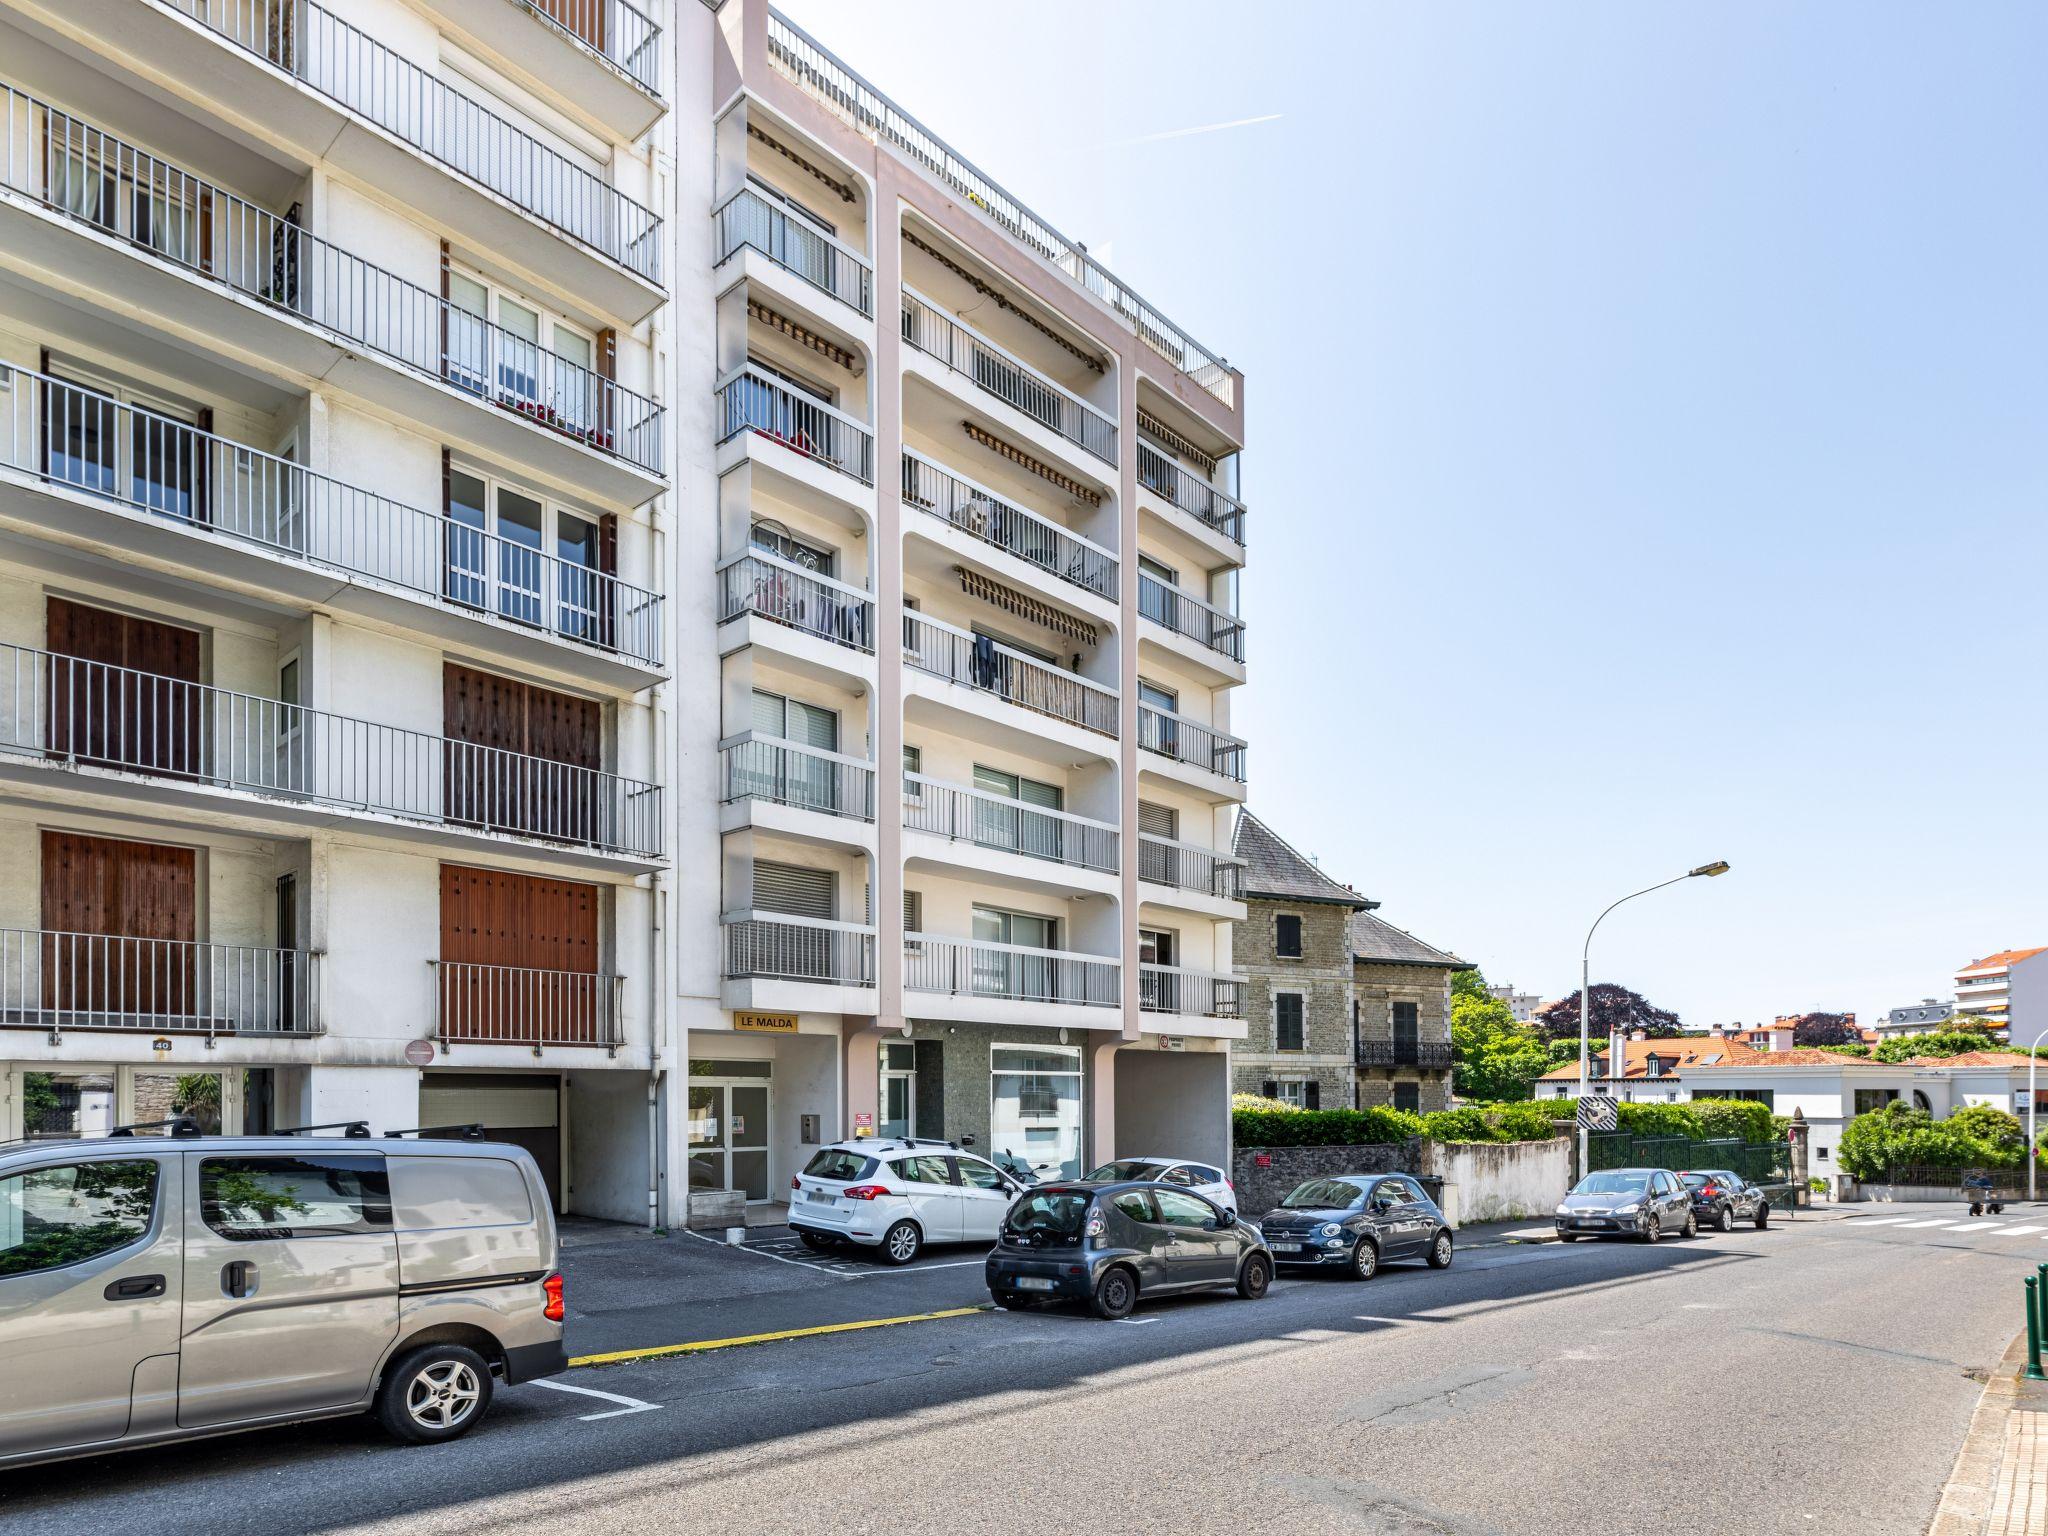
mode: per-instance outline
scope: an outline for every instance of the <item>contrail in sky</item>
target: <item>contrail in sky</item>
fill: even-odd
[[[1279,120],[1284,114],[1274,113],[1260,116],[1158,132],[1120,141],[1124,145],[1134,145],[1207,134]]]

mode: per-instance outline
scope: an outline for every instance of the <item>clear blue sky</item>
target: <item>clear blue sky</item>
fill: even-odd
[[[2003,945],[2048,944],[2043,804],[2048,472],[2048,96],[2048,5],[1328,4],[784,0],[796,20],[1248,375],[1249,686],[1238,695],[1257,811],[1403,926],[1547,997],[1573,988],[1584,927],[1612,897],[1715,856],[1735,869],[1626,906],[1602,928],[1594,969],[1701,1023],[1831,1007],[1871,1013],[1950,990],[1957,964]],[[1279,119],[1205,134],[1152,136],[1273,114]]]

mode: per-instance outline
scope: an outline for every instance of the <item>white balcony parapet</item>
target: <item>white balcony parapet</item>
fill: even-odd
[[[1236,661],[1244,661],[1244,624],[1234,615],[1190,593],[1140,572],[1138,579],[1139,615]]]
[[[867,822],[875,820],[874,769],[872,762],[749,731],[721,741],[721,804],[750,799]]]
[[[722,263],[741,249],[754,249],[774,263],[868,317],[873,318],[872,268],[863,255],[788,208],[775,203],[749,187],[741,187],[714,210],[714,263]]]
[[[9,85],[0,84],[0,187],[82,225],[130,243],[205,281],[213,282],[417,373],[444,382],[543,428],[658,476],[663,474],[663,407],[651,400],[308,232],[297,223],[228,192]],[[149,197],[109,196],[109,188],[128,183],[149,189]]]
[[[958,192],[1010,234],[1129,323],[1139,338],[1182,374],[1228,407],[1236,408],[1235,378],[1227,362],[1197,343],[1086,252],[983,173],[779,12],[770,10],[766,30],[771,64],[869,139],[891,145],[922,170]]]
[[[648,15],[625,0],[513,0],[578,44],[602,58],[656,99],[662,98],[659,68],[661,29]]]
[[[468,830],[504,833],[643,858],[662,857],[660,787],[578,765],[386,725],[110,664],[0,643],[0,753],[83,767],[111,769],[267,798],[385,814]]]
[[[66,1030],[305,1036],[321,1034],[319,953],[295,949],[33,929],[0,929],[0,1026],[28,1026],[58,1034]]]
[[[902,292],[902,336],[905,343],[925,353],[1050,430],[1113,466],[1118,463],[1116,421],[916,292],[906,287]]]
[[[1140,486],[1148,489],[1242,547],[1245,542],[1245,507],[1182,466],[1164,453],[1141,439],[1137,445],[1137,478]]]
[[[923,455],[907,449],[903,454],[903,501],[1062,580],[1114,601],[1117,597],[1118,560],[1111,551],[944,468]]]
[[[660,217],[479,103],[310,0],[150,0],[204,26],[467,179],[504,198],[540,222],[657,285],[662,283]]]
[[[47,484],[110,499],[198,533],[226,536],[275,556],[396,585],[454,608],[488,613],[557,637],[659,666],[663,634],[661,597],[613,576],[308,470],[301,465],[38,371],[0,364],[0,466]]]
[[[1140,880],[1228,900],[1240,900],[1244,861],[1213,848],[1144,834],[1139,837]]]
[[[1026,1002],[1068,1004],[1109,1008],[1121,1006],[1121,966],[1117,960],[1083,953],[929,935],[905,933],[905,987],[908,991]]]
[[[1236,977],[1175,967],[1140,964],[1140,1011],[1232,1019],[1243,1018],[1244,982]]]
[[[1023,708],[1114,738],[1118,733],[1118,691],[914,610],[903,613],[905,662],[916,669],[996,695]]]
[[[868,926],[749,910],[726,914],[722,920],[725,942],[723,974],[726,979],[763,979],[864,987],[875,986],[875,928]]]
[[[434,1036],[445,1055],[455,1044],[528,1046],[537,1057],[548,1046],[593,1047],[615,1052],[623,1042],[622,1017],[623,976],[437,959],[428,961],[434,970],[435,1006]]]
[[[997,851],[1009,852],[1049,862],[1112,873],[1118,869],[1118,830],[1113,824],[1039,806],[972,787],[909,772],[903,774],[903,827]]]
[[[751,365],[742,365],[721,379],[715,389],[721,404],[720,444],[746,431],[759,434],[870,486],[874,483],[874,439],[867,425],[825,403],[801,393]]]
[[[856,651],[874,652],[874,602],[867,592],[765,551],[753,550],[727,560],[719,568],[721,623],[750,613]]]
[[[1245,741],[1197,722],[1141,704],[1137,710],[1139,747],[1241,783],[1245,782]]]

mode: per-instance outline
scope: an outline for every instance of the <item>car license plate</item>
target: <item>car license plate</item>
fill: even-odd
[[[1043,1277],[1025,1276],[1016,1279],[1015,1286],[1018,1290],[1050,1292],[1054,1287],[1053,1279]]]
[[[814,1203],[837,1204],[836,1196],[830,1191],[807,1191],[807,1199]]]
[[[1293,1253],[1302,1251],[1303,1245],[1297,1242],[1274,1241],[1268,1245],[1276,1252],[1286,1252]]]

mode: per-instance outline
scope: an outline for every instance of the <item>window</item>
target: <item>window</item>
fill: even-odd
[[[1188,1165],[1185,1171],[1196,1184],[1213,1184],[1224,1182],[1220,1170],[1202,1165]]]
[[[903,790],[906,800],[922,800],[925,786],[920,779],[912,779],[912,775],[922,775],[921,747],[906,744],[902,750],[902,764],[905,777]]]
[[[901,1160],[894,1166],[899,1175],[908,1182],[931,1185],[949,1185],[953,1182],[948,1159],[942,1156],[917,1156]]]
[[[151,1160],[93,1161],[30,1170],[0,1179],[0,1278],[65,1267],[117,1251],[146,1236],[154,1219],[159,1164]]]
[[[1417,1044],[1419,1033],[1419,1018],[1418,1005],[1411,1001],[1396,1001],[1391,1004],[1390,1011],[1393,1039],[1397,1045],[1412,1048]]]
[[[803,1170],[805,1176],[815,1178],[849,1182],[870,1177],[876,1169],[876,1160],[842,1149],[826,1149],[815,1153]]]
[[[1160,1213],[1160,1221],[1166,1225],[1197,1228],[1215,1225],[1218,1221],[1218,1213],[1207,1202],[1196,1196],[1178,1191],[1161,1189],[1152,1192]]]
[[[1167,714],[1178,713],[1178,693],[1174,690],[1140,679],[1139,684],[1139,702],[1146,707]]]
[[[1419,1113],[1419,1084],[1413,1081],[1397,1081],[1392,1085],[1393,1105],[1395,1109],[1411,1113]]]
[[[1275,917],[1275,954],[1281,958],[1301,958],[1303,954],[1303,920],[1299,914],[1280,914]]]
[[[998,1045],[991,1047],[991,1144],[998,1164],[1027,1168],[1039,1178],[1076,1178],[1081,1170],[1081,1100],[1082,1054],[1080,1046],[1036,1046]]]
[[[756,861],[753,872],[753,907],[760,911],[830,922],[836,918],[836,880],[832,871],[784,864],[770,861]]]
[[[448,523],[445,590],[448,600],[530,625],[547,622],[552,588],[553,628],[572,637],[598,638],[602,557],[598,527],[593,521],[480,471],[450,463],[444,475],[444,512]]]
[[[798,807],[833,812],[866,810],[864,795],[855,803],[842,805],[842,784],[837,765],[808,751],[786,751],[758,742],[739,748],[732,760],[726,794],[732,799],[755,797]],[[756,736],[790,742],[817,752],[838,753],[840,724],[837,712],[765,690],[754,689],[751,701],[751,726]]]
[[[953,1158],[953,1165],[957,1174],[957,1181],[967,1187],[988,1190],[1002,1190],[1005,1182],[1000,1174],[994,1167],[977,1159],[965,1158]]]
[[[599,395],[604,382],[592,371],[596,340],[589,334],[474,273],[452,268],[447,274],[444,375],[454,384],[550,424],[580,433],[596,429],[602,418]]]
[[[750,172],[745,176],[749,188],[761,197],[794,213],[826,233],[837,236],[835,226],[811,210],[807,205]]]
[[[62,483],[136,503],[153,512],[185,519],[205,519],[205,467],[199,430],[207,427],[206,413],[151,394],[116,377],[91,375],[84,369],[52,362],[49,372],[60,381],[43,389],[45,472]]]
[[[1126,1191],[1116,1196],[1112,1202],[1113,1207],[1130,1220],[1145,1224],[1154,1224],[1159,1219],[1153,1207],[1150,1194],[1144,1191]]]
[[[829,578],[837,577],[837,553],[832,549],[800,539],[777,527],[757,522],[751,524],[749,541],[752,548],[772,555]]]
[[[1877,1111],[1898,1098],[1898,1091],[1891,1089],[1877,1089],[1859,1088],[1854,1091],[1854,1114],[1860,1115]]]
[[[1284,1052],[1300,1052],[1305,1050],[1305,1000],[1302,994],[1282,992],[1274,995],[1275,1049]]]
[[[1285,1079],[1276,1082],[1274,1096],[1281,1102],[1295,1108],[1307,1108],[1307,1083],[1299,1079]]]
[[[201,1216],[211,1230],[234,1241],[284,1240],[387,1231],[391,1225],[389,1185],[382,1156],[336,1156],[205,1158],[200,1167]]]
[[[1829,1160],[1830,1153],[1828,1148],[1823,1145],[1816,1145],[1814,1152],[1817,1160],[1824,1161]]]
[[[821,382],[767,361],[750,350],[748,354],[748,364],[754,369],[781,381],[800,393],[827,405],[836,405],[837,391]]]

